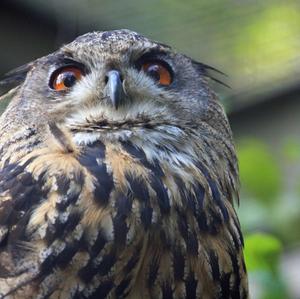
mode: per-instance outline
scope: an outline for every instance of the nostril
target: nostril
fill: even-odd
[[[107,84],[109,79],[109,76],[106,75],[105,78],[105,84]]]

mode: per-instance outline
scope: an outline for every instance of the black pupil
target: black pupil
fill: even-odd
[[[154,65],[150,65],[147,70],[147,74],[153,78],[154,80],[159,81],[160,79],[159,69],[159,65],[155,64]]]
[[[64,85],[67,87],[72,87],[75,83],[77,79],[75,75],[73,74],[75,73],[70,72],[66,72],[60,75],[63,77],[61,77],[61,81],[63,81]]]

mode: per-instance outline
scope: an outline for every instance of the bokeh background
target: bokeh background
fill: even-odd
[[[245,254],[250,277],[252,299],[300,299],[300,39],[300,0],[114,0],[0,0],[0,73],[3,74],[16,67],[55,50],[62,44],[87,31],[126,28],[137,31],[151,38],[171,45],[179,51],[223,71],[226,75],[217,77],[232,88],[227,88],[219,84],[213,84],[227,110],[236,141],[240,163],[241,181],[241,202],[238,209],[246,242]]]

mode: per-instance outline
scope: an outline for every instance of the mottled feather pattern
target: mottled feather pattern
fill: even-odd
[[[159,150],[155,161],[149,162],[143,150],[129,143],[107,144],[97,142],[83,149],[75,148],[71,153],[69,148],[63,148],[57,139],[45,148],[41,148],[28,154],[20,160],[7,162],[1,173],[1,190],[8,200],[1,202],[1,225],[10,229],[8,236],[1,238],[11,247],[12,259],[10,267],[14,267],[14,258],[25,257],[21,263],[28,267],[21,270],[36,269],[36,275],[31,283],[36,289],[38,280],[39,295],[45,297],[57,289],[61,278],[68,277],[68,273],[77,273],[66,287],[64,298],[87,298],[95,293],[96,298],[102,298],[104,290],[114,298],[120,292],[127,294],[134,285],[148,282],[149,294],[142,294],[156,298],[173,298],[166,294],[172,293],[175,298],[194,298],[206,288],[221,298],[227,298],[221,295],[228,276],[232,281],[232,292],[242,293],[233,283],[244,271],[241,258],[234,253],[242,248],[242,237],[239,232],[236,216],[219,183],[208,174],[207,166],[190,160],[188,164],[167,163],[159,158]],[[33,260],[38,266],[27,261],[35,251],[39,252],[38,260]],[[199,256],[202,256],[202,266],[195,269]],[[213,281],[207,281],[206,274],[211,273]],[[225,246],[225,256],[218,255],[218,249],[224,251]],[[21,286],[24,282],[21,274],[20,281],[16,280]],[[30,245],[29,240],[37,241],[35,246]],[[188,284],[196,284],[193,288],[187,287]],[[149,264],[144,261],[145,257],[150,260]],[[49,283],[53,285],[54,290],[48,287]],[[198,234],[199,230],[203,233],[202,237]],[[146,244],[155,244],[155,248]],[[228,225],[227,229],[223,228],[224,224]],[[226,266],[229,273],[226,277]]]
[[[21,91],[1,118],[0,149],[0,298],[11,299],[25,298],[78,299],[123,298],[202,299],[248,298],[246,271],[243,258],[243,240],[238,219],[233,206],[234,198],[238,196],[238,168],[230,130],[222,108],[213,95],[207,90],[213,98],[209,103],[204,102],[205,112],[196,123],[189,118],[176,121],[176,109],[157,106],[152,99],[147,104],[139,102],[123,116],[126,106],[115,112],[109,107],[93,106],[95,100],[89,95],[81,109],[75,109],[67,103],[68,112],[62,112],[62,103],[52,118],[53,101],[48,111],[36,107],[43,117],[41,121],[31,121],[31,116],[26,117],[27,105]],[[123,54],[122,34],[128,39],[130,47],[136,47],[136,43],[141,42],[153,49],[153,44],[145,38],[129,31],[119,31],[88,34],[77,41],[106,48],[104,42],[120,43]],[[167,91],[161,91],[141,77],[156,96],[168,98]],[[88,56],[92,50],[82,49],[83,57]],[[64,49],[71,55],[72,47],[67,45]],[[157,48],[170,49],[161,44],[155,44]],[[113,60],[118,50],[112,50]],[[15,113],[16,119],[10,118],[10,113]],[[168,114],[175,110],[174,115],[169,118]],[[154,115],[148,114],[147,109],[151,110]]]

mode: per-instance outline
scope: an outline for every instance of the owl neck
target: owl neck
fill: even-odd
[[[206,125],[201,126],[201,123],[195,127],[181,126],[177,124],[172,124],[156,123],[155,126],[142,125],[129,127],[120,126],[115,128],[107,128],[102,126],[90,128],[76,127],[69,127],[72,133],[74,142],[80,146],[90,146],[99,141],[105,143],[128,145],[144,153],[148,162],[158,161],[162,165],[168,165],[180,169],[184,168],[189,169],[198,163],[209,169],[210,173],[217,178],[220,174],[224,182],[223,186],[231,186],[230,189],[238,190],[238,174],[237,161],[234,147],[231,140],[219,132],[211,128],[208,130]]]
[[[123,150],[140,161],[144,161],[146,167],[153,169],[159,165],[160,170],[164,173],[163,177],[169,176],[175,178],[180,172],[184,180],[188,180],[188,184],[193,185],[198,185],[197,180],[204,180],[208,186],[208,193],[212,193],[211,189],[218,188],[227,199],[232,200],[232,194],[237,194],[239,184],[238,179],[238,170],[234,147],[231,141],[217,132],[211,132],[208,134],[206,128],[182,128],[179,126],[162,124],[151,128],[141,127],[119,130],[106,130],[81,131],[83,130],[73,131],[73,139],[75,143],[81,147],[93,147],[98,141],[115,149],[116,153]],[[208,181],[212,182],[215,178],[219,178],[218,182],[213,183],[210,187]]]

